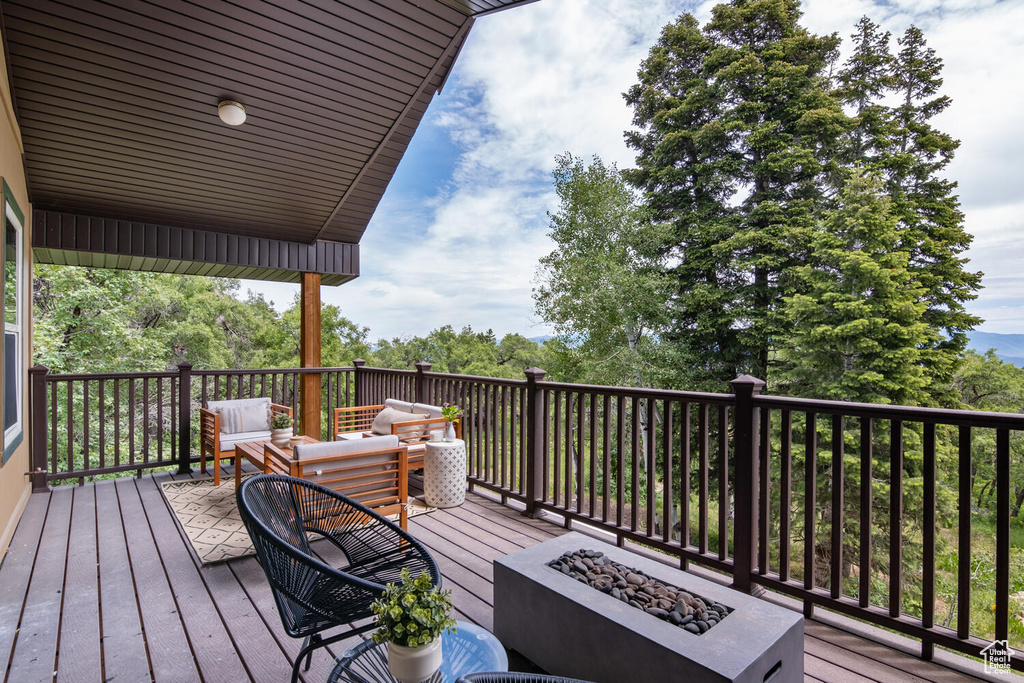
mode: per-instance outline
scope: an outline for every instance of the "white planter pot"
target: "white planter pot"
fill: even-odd
[[[281,429],[271,429],[271,441],[275,446],[282,447],[288,447],[290,439],[292,435],[292,427]]]
[[[392,676],[402,683],[420,683],[431,677],[440,667],[442,663],[442,643],[441,638],[436,638],[429,643],[415,648],[395,644],[389,641],[387,645],[388,659],[388,667]]]
[[[449,421],[446,425],[443,435],[443,442],[453,442],[456,438],[456,434],[453,422]]]

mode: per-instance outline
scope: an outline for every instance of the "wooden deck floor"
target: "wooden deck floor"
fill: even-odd
[[[6,666],[4,680],[12,683],[61,682],[188,682],[287,681],[299,643],[284,634],[262,571],[252,557],[201,569],[160,491],[158,481],[165,474],[58,489],[49,494],[33,494],[0,571],[0,654]],[[471,494],[464,506],[410,519],[410,530],[430,548],[441,566],[447,587],[452,589],[458,617],[492,628],[492,559],[563,533],[561,526],[527,518],[487,497]],[[806,625],[805,668],[807,681],[911,681],[947,683],[978,680],[812,620]],[[322,682],[334,656],[348,648],[342,643],[330,653],[320,651],[304,681]]]

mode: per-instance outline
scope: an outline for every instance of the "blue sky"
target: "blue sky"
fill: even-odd
[[[587,158],[594,153],[624,169],[633,163],[633,154],[622,141],[632,117],[620,94],[635,82],[637,69],[664,25],[686,10],[706,21],[713,5],[659,0],[542,0],[478,20],[445,88],[429,108],[361,243],[361,277],[341,287],[323,287],[323,301],[340,306],[344,315],[370,329],[370,339],[423,335],[444,324],[536,336],[550,332],[533,312],[532,295],[538,259],[551,250],[546,212],[558,209],[550,178],[555,155],[567,151]],[[1024,134],[1024,0],[844,0],[805,1],[803,25],[817,34],[838,32],[846,44],[856,21],[865,13],[893,34],[894,40],[912,23],[920,27],[945,64],[943,92],[953,98],[953,106],[933,121],[962,142],[948,175],[957,182],[967,229],[975,235],[968,268],[985,272],[984,289],[969,309],[986,319],[980,330],[1024,334]],[[298,286],[245,281],[242,287],[265,293],[280,308],[291,303]]]

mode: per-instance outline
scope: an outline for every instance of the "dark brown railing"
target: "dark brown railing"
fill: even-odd
[[[189,364],[183,364],[174,372],[87,374],[50,374],[46,368],[36,367],[30,371],[32,408],[30,413],[34,489],[45,488],[47,482],[118,473],[176,466],[186,471],[198,458],[198,407],[210,400],[263,396],[271,397],[274,402],[291,406],[297,415],[299,402],[299,377],[310,372],[321,376],[321,407],[329,416],[335,408],[355,404],[354,368],[277,369],[261,370],[193,370]],[[328,425],[325,420],[319,438],[329,438]]]
[[[33,428],[33,466],[45,474],[44,481],[173,465],[188,467],[195,449],[191,410],[206,399],[260,395],[297,408],[300,374],[319,372],[325,416],[338,406],[379,404],[388,398],[435,404],[454,402],[467,410],[462,425],[468,452],[468,482],[524,504],[528,515],[548,511],[562,515],[567,526],[582,523],[674,556],[684,569],[691,561],[730,576],[734,587],[748,592],[769,588],[802,600],[807,615],[818,605],[921,639],[923,656],[930,659],[936,645],[978,656],[988,640],[970,632],[980,553],[972,553],[972,468],[979,453],[994,461],[997,514],[992,574],[994,639],[1009,637],[1010,495],[1010,449],[1024,431],[1024,416],[760,396],[762,382],[745,376],[734,381],[728,395],[544,382],[544,371],[531,368],[520,381],[433,373],[425,362],[410,370],[368,368],[359,360],[351,368],[225,371],[194,371],[184,365],[176,372],[111,375],[50,375],[38,367],[32,373]],[[938,543],[958,545],[955,587],[940,590],[936,560]],[[956,530],[938,528],[938,505],[958,507]]]

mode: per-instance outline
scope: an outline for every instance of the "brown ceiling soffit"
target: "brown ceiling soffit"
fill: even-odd
[[[400,128],[409,124],[415,131],[423,112],[416,107],[422,102],[423,110],[435,91],[440,91],[474,22],[473,17],[468,17],[420,84],[418,90],[419,95],[409,99],[402,111],[360,170],[317,233],[316,239],[327,239],[334,230],[350,228],[351,218],[340,218],[339,214],[345,207],[346,203],[360,187],[362,180],[376,165],[383,152],[390,152],[389,156],[403,157],[408,144],[407,140],[400,141],[393,139]],[[358,221],[360,235],[369,221],[368,218]],[[341,225],[332,225],[338,218]],[[387,174],[389,182],[393,172]],[[383,194],[382,189],[377,197]]]
[[[33,212],[32,243],[37,262],[124,268],[138,270],[200,274],[291,282],[297,282],[302,272],[321,273],[323,285],[337,285],[359,276],[359,244],[328,241],[318,241],[310,244],[187,228],[79,215],[37,208]],[[82,253],[101,255],[105,258],[83,258]]]

